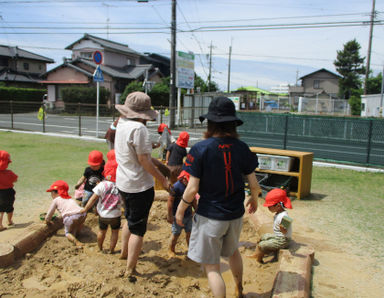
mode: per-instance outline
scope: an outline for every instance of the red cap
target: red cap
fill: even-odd
[[[111,149],[107,154],[107,159],[110,160],[115,160],[116,158],[115,154],[115,150],[113,149]]]
[[[183,131],[181,132],[180,132],[179,136],[176,142],[177,145],[181,147],[186,148],[188,146],[189,136],[188,132],[184,131]]]
[[[180,180],[185,177],[187,180],[188,182],[190,178],[190,174],[184,170],[182,171],[181,172],[177,178],[179,180]]]
[[[95,150],[94,150],[89,153],[88,162],[88,163],[90,166],[94,166],[101,165],[103,161],[103,153],[99,151]]]
[[[10,155],[7,151],[1,150],[0,151],[0,170],[4,170],[7,169],[8,165],[11,161]]]
[[[103,175],[105,178],[106,179],[113,182],[116,182],[116,172],[118,165],[116,161],[117,160],[108,160],[104,167]]]
[[[171,133],[171,132],[168,127],[165,123],[161,123],[158,127],[158,133],[162,133],[166,127],[169,133],[170,135]]]
[[[273,206],[281,202],[285,205],[283,206],[290,209],[292,209],[291,201],[290,200],[287,196],[287,194],[285,190],[277,188],[275,188],[268,192],[265,199],[265,204],[264,202],[263,206],[268,207]]]
[[[57,191],[61,198],[68,199],[72,197],[68,195],[68,191],[69,187],[67,183],[65,181],[61,180],[56,180],[50,187],[50,188],[45,191],[48,192]]]

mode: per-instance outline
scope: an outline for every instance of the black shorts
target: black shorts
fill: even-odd
[[[0,192],[0,212],[3,212],[10,213],[14,211],[14,207],[13,207],[15,199],[15,193],[16,193],[13,188],[9,188],[7,189],[1,189]]]
[[[121,216],[114,218],[107,218],[99,217],[99,226],[100,230],[107,230],[108,226],[109,225],[110,225],[112,230],[120,229],[121,223]]]
[[[131,233],[139,236],[143,237],[146,232],[147,228],[147,224],[149,212],[151,207],[154,200],[154,189],[153,187],[145,191],[137,193],[126,193],[120,190],[119,191],[123,200],[125,208],[125,216],[127,220],[129,229]]]

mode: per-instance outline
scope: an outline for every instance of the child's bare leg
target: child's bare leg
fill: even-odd
[[[174,234],[172,234],[169,245],[168,250],[168,255],[170,258],[175,257],[175,247],[177,243],[177,241],[180,235]]]
[[[103,230],[99,229],[97,236],[97,241],[99,250],[102,251],[103,247],[103,242],[104,242],[107,230]]]
[[[13,225],[14,224],[12,220],[13,214],[13,212],[9,212],[8,214],[7,212],[8,224],[9,225]]]
[[[229,259],[229,264],[235,283],[236,287],[236,291],[235,296],[238,297],[243,297],[243,288],[242,284],[243,270],[243,264],[241,256],[238,250],[238,248],[234,253]]]
[[[258,245],[255,252],[253,255],[248,255],[246,256],[250,258],[254,258],[260,263],[264,262],[263,261],[264,253],[260,248]]]
[[[76,239],[76,238],[73,234],[69,233],[67,233],[66,236],[69,241],[73,243],[77,246],[82,247],[83,245],[80,241]]]
[[[114,253],[115,248],[118,240],[119,229],[112,229],[111,233],[110,246],[110,253]]]
[[[191,234],[191,232],[187,232],[185,238],[186,236],[186,242],[188,247],[189,247],[189,243]]]
[[[0,212],[0,231],[7,229],[3,226],[2,221],[3,223],[3,218],[4,212]]]
[[[121,246],[121,252],[120,259],[127,259],[128,253],[128,245],[129,239],[131,234],[128,227],[128,223],[126,221],[123,225],[122,229]]]

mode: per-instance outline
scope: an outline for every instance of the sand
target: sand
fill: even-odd
[[[212,297],[206,279],[200,265],[186,258],[187,249],[183,233],[179,240],[176,258],[168,259],[167,248],[172,226],[166,222],[166,201],[155,201],[150,213],[148,229],[137,267],[140,274],[136,283],[131,283],[122,275],[127,261],[119,259],[119,254],[106,254],[99,252],[96,243],[97,217],[89,213],[85,228],[78,239],[85,243],[84,248],[76,248],[65,237],[62,229],[48,239],[35,251],[18,260],[11,266],[0,270],[0,297],[145,297],[155,296],[164,297]],[[342,243],[321,227],[319,221],[315,225],[308,221],[310,211],[305,201],[293,201],[294,209],[289,211],[294,221],[293,240],[300,245],[309,245],[315,248],[315,259],[313,268],[312,297],[382,297],[384,292],[383,282],[384,272],[382,264],[377,262],[377,259],[362,255],[348,247],[348,243]],[[245,215],[240,247],[240,251],[244,262],[244,292],[247,297],[270,297],[278,262],[269,262],[261,266],[254,260],[244,256],[252,253],[259,237]],[[37,218],[42,206],[29,209],[29,215],[23,224],[22,214],[15,215],[16,227],[0,233],[0,242],[6,241],[12,234],[19,233],[30,222],[31,214],[38,214],[33,218]],[[234,283],[226,260],[222,258],[222,269],[227,288],[227,297],[234,297]],[[103,247],[109,248],[109,230]],[[268,216],[272,216],[264,207],[260,207]],[[120,251],[120,241],[117,246],[117,251]]]

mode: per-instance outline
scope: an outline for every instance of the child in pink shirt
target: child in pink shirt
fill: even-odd
[[[81,213],[82,208],[68,195],[68,191],[69,187],[67,183],[62,180],[58,180],[53,183],[47,191],[47,192],[51,192],[51,196],[53,200],[46,215],[45,220],[45,224],[50,224],[53,222],[51,220],[54,213],[57,209],[59,211],[62,217],[65,230],[65,235],[69,241],[73,242],[77,246],[84,246],[76,237],[77,234],[82,228],[86,218],[86,213]]]

